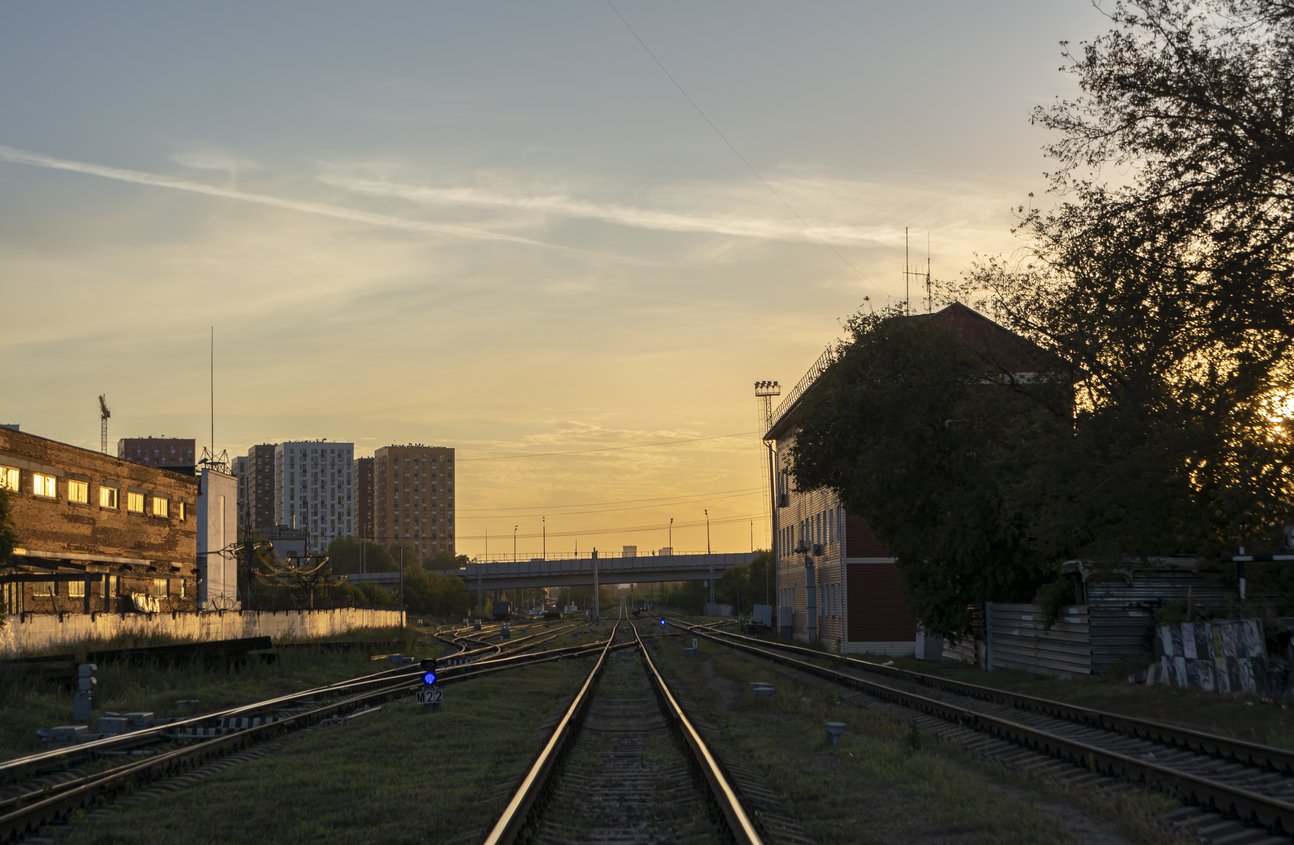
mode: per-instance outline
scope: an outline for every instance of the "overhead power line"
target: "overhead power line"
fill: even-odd
[[[528,514],[520,516],[511,513],[471,516],[462,516],[463,511],[459,509],[457,519],[473,519],[477,520],[490,519],[496,520],[519,519],[532,519],[537,515],[560,517],[566,516],[650,509],[657,509],[673,505],[701,503],[750,495],[759,492],[761,488],[754,489],[725,495],[712,495],[692,497],[687,497],[685,501],[672,503],[668,502],[651,505],[639,505],[627,507],[617,507],[584,511],[547,511],[543,514]]]
[[[554,537],[579,537],[610,534],[645,532],[649,531],[664,532],[668,527],[666,523],[654,523],[656,524],[623,527],[560,532],[548,531],[546,535],[550,539]],[[717,525],[748,522],[752,520],[764,520],[764,515],[760,513],[721,518],[710,518],[711,526]],[[697,527],[704,527],[707,521],[703,520],[688,522],[675,522],[672,527],[676,531],[682,528]],[[487,535],[466,535],[458,534],[457,540],[485,540]],[[537,539],[545,536],[540,533],[516,534],[518,539]],[[501,539],[502,535],[495,534],[494,539]]]
[[[756,431],[713,436],[633,445],[541,453],[524,453],[520,454],[478,458],[458,458],[459,463],[470,461],[483,461],[506,460],[564,455],[583,454],[665,446],[692,443],[713,440],[748,436],[760,433]]]
[[[718,136],[754,175],[804,227],[862,279],[867,280],[866,276],[837,250],[790,205],[736,148],[673,76],[610,0],[606,0],[607,4],[620,19],[652,59]]]
[[[604,505],[630,504],[648,502],[662,502],[701,497],[715,497],[730,494],[746,493],[762,491],[762,487],[704,493],[690,494],[681,496],[663,497],[633,500],[616,500],[601,502],[577,503],[567,505],[502,507],[494,508],[460,508],[458,512],[506,511],[511,512],[526,510],[550,510],[563,507],[592,507]]]

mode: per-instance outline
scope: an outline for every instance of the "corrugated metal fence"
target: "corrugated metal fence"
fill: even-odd
[[[985,603],[986,631],[986,653],[990,668],[1005,668],[1064,675],[1084,675],[1092,673],[1091,633],[1087,606],[1067,606],[1049,630],[1043,628],[1041,608],[1036,605]]]

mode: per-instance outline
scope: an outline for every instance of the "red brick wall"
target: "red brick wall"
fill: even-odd
[[[119,595],[141,592],[152,595],[153,577],[174,576],[186,578],[186,598],[181,601],[179,581],[170,581],[170,598],[162,603],[164,610],[194,609],[196,592],[196,503],[198,479],[146,466],[20,432],[0,428],[0,465],[20,469],[20,490],[9,492],[10,511],[20,547],[32,554],[14,556],[12,564],[24,564],[39,555],[55,561],[62,555],[90,555],[148,561],[144,566],[63,559],[62,569],[120,575]],[[24,610],[81,612],[85,601],[68,597],[68,583],[58,583],[56,598],[32,596],[30,584],[23,584]],[[37,497],[33,491],[33,473],[56,477],[56,498]],[[75,480],[88,483],[88,505],[69,502],[69,482]],[[113,485],[120,491],[117,510],[100,507],[100,488]],[[133,490],[145,493],[145,514],[127,511],[127,493]],[[91,610],[104,610],[100,583],[90,583]],[[153,498],[168,499],[168,517],[153,517]],[[180,516],[180,503],[186,508],[183,520]]]
[[[890,563],[872,563],[868,564],[847,564],[848,616],[848,638],[850,642],[894,642],[915,640],[916,624],[908,609],[896,564]]]
[[[847,516],[846,521],[846,558],[884,558],[890,556],[887,550],[875,537],[863,519]]]

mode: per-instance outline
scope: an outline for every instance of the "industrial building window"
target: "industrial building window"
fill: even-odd
[[[164,597],[168,596],[168,585],[169,583],[167,579],[153,579],[153,597]]]
[[[158,497],[153,497],[153,515],[157,517],[167,517],[169,514],[169,500]]]
[[[33,596],[54,596],[56,583],[52,581],[41,581],[39,582],[33,582]]]
[[[178,513],[178,517],[180,521],[185,521],[187,514],[186,502],[181,501],[177,503]]]
[[[20,489],[20,471],[16,468],[6,467],[0,466],[0,488],[4,489],[8,489],[16,491]]]
[[[68,584],[70,598],[84,598],[86,593],[86,583],[83,581],[70,581]]]
[[[70,502],[88,504],[88,491],[89,487],[88,483],[74,480],[69,480],[68,497]]]
[[[53,476],[43,475],[45,474],[33,473],[33,492],[35,495],[52,498],[57,498],[56,480]]]
[[[144,494],[128,491],[127,498],[127,510],[131,512],[144,513]]]

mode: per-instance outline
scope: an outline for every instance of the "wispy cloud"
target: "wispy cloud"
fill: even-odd
[[[599,203],[559,193],[523,194],[501,192],[472,187],[438,187],[359,177],[339,172],[325,172],[319,178],[324,184],[363,195],[398,198],[425,205],[466,205],[534,212],[572,218],[597,220],[630,227],[684,233],[704,233],[785,241],[817,241],[818,237],[793,218],[781,219],[755,216],[745,212],[700,214],[645,208],[613,203]],[[811,221],[816,232],[832,243],[855,245],[886,240],[891,236],[891,227],[866,227],[822,221]],[[693,203],[702,193],[713,193],[699,190],[691,191]]]
[[[208,148],[174,153],[170,159],[188,168],[233,172],[259,168],[259,164],[253,160],[240,158],[218,150]]]
[[[155,187],[164,188],[253,203],[376,226],[424,234],[485,241],[503,242],[562,251],[581,252],[517,236],[472,228],[398,218],[330,204],[296,200],[268,195],[243,192],[165,175],[62,159],[0,145],[0,160],[32,166],[81,173],[108,179]]]

